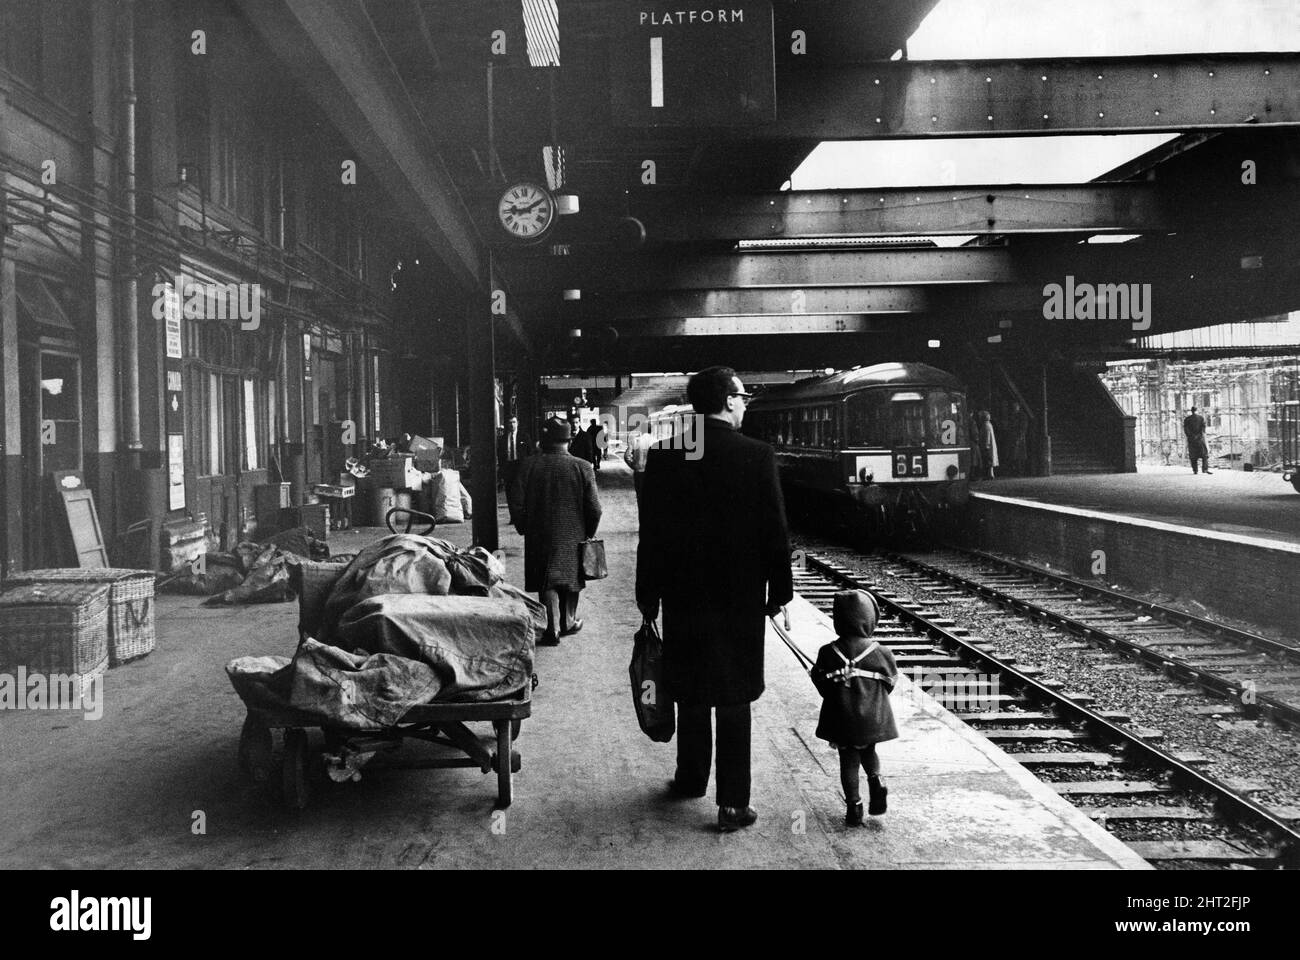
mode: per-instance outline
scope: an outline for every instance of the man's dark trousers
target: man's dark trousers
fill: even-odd
[[[702,790],[707,787],[712,763],[713,734],[711,712],[717,710],[717,780],[716,801],[719,806],[744,808],[749,805],[751,765],[751,704],[742,704],[715,707],[678,705],[678,719],[677,782],[687,791]]]

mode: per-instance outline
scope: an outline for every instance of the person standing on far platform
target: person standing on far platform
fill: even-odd
[[[587,433],[587,446],[594,471],[599,472],[601,461],[604,456],[604,445],[602,438],[603,429],[595,418],[592,418]]]
[[[976,413],[976,439],[979,451],[981,465],[981,474],[984,479],[993,479],[995,475],[994,471],[999,465],[998,449],[994,429],[989,411],[981,410]]]
[[[769,445],[739,433],[750,396],[732,368],[710,367],[693,375],[686,390],[696,415],[703,418],[702,436],[693,450],[658,444],[649,451],[641,495],[641,524],[637,558],[636,601],[645,620],[653,622],[663,604],[663,663],[669,695],[677,705],[677,769],[669,791],[680,798],[705,796],[713,758],[713,713],[717,715],[716,757],[718,828],[725,833],[754,824],[758,814],[750,805],[751,705],[764,691],[765,617],[779,612],[793,595],[788,529],[774,451]]]
[[[1198,471],[1198,461],[1206,475],[1211,473],[1208,464],[1208,447],[1205,435],[1206,425],[1204,418],[1197,413],[1197,408],[1193,406],[1190,414],[1183,420],[1183,428],[1188,444],[1188,452],[1194,476]]]
[[[576,617],[579,595],[585,584],[579,560],[579,543],[596,535],[602,511],[591,464],[569,454],[568,448],[571,435],[569,424],[551,419],[543,429],[541,454],[525,459],[509,495],[510,512],[517,532],[525,538],[525,590],[538,591],[540,600],[547,607],[548,629],[538,645],[557,646],[560,637],[580,632],[584,622]]]
[[[899,737],[889,699],[899,673],[892,653],[871,638],[880,616],[874,596],[860,589],[837,592],[833,600],[833,624],[839,639],[822,647],[810,675],[823,700],[816,736],[836,746],[840,756],[841,779],[847,805],[846,826],[859,826],[864,822],[859,783],[859,767],[867,770],[871,816],[887,812],[887,791],[882,782],[875,744]]]

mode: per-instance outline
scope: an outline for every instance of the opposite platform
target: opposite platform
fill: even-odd
[[[1202,616],[1217,615],[1292,642],[1299,642],[1300,604],[1293,590],[1278,587],[1300,582],[1300,497],[1276,473],[1217,471],[1207,475],[1165,468],[1154,472],[997,480],[973,484],[965,534],[969,545],[1045,565],[1077,578],[1142,592]]]

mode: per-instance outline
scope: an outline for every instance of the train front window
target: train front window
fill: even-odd
[[[927,445],[927,421],[926,398],[921,393],[909,391],[894,393],[890,398],[891,428],[890,444],[894,447],[922,447]]]
[[[967,444],[967,428],[965,412],[965,399],[962,393],[937,389],[929,391],[929,413],[931,434],[941,445],[962,446]]]

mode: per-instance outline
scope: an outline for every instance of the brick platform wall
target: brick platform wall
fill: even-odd
[[[1261,546],[1061,512],[1032,504],[1014,504],[972,496],[967,520],[965,541],[973,547],[1007,554],[1057,570],[1068,576],[1131,589],[1157,591],[1204,605],[1210,612],[1282,630],[1287,637],[1300,636],[1300,552],[1276,550]]]

